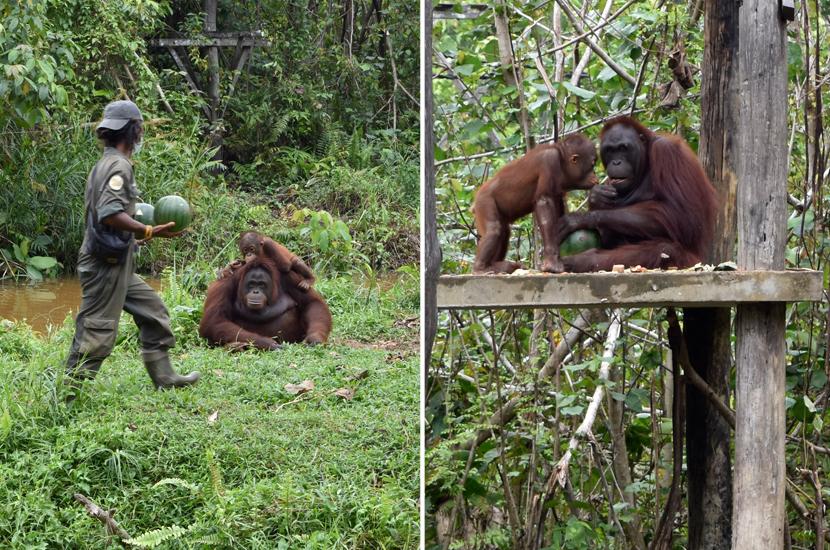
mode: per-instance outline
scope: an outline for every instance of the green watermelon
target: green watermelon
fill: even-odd
[[[136,208],[134,218],[138,221],[146,225],[155,225],[154,218],[154,207],[147,203],[140,202],[136,204]]]
[[[560,245],[560,256],[563,257],[583,252],[592,248],[598,248],[600,245],[600,240],[598,232],[594,230],[577,230],[570,234]]]
[[[180,231],[188,227],[192,220],[192,211],[187,201],[182,197],[175,195],[169,195],[158,200],[155,205],[154,218],[157,225],[162,225],[171,222],[175,222],[175,226],[172,227],[172,231]]]

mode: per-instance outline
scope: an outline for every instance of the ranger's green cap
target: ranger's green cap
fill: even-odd
[[[144,121],[139,108],[131,101],[125,99],[109,103],[104,110],[103,119],[99,124],[96,129],[105,128],[113,130],[119,130],[125,126],[130,120],[136,120]]]

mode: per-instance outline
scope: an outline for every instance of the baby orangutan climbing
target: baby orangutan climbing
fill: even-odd
[[[522,157],[509,163],[501,169],[479,189],[475,197],[473,209],[477,229],[480,235],[473,271],[477,273],[493,272],[498,273],[510,273],[522,267],[520,263],[505,260],[510,236],[510,223],[530,213],[534,213],[541,233],[543,247],[541,271],[557,273],[563,271],[563,264],[559,257],[559,238],[556,233],[559,220],[564,214],[564,195],[567,190],[588,189],[597,183],[594,167],[597,157],[595,144],[582,134],[574,134],[557,143],[538,146]]]

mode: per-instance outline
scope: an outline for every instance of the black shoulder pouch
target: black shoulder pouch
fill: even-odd
[[[90,229],[91,240],[89,253],[94,257],[107,263],[115,265],[123,263],[134,241],[133,235],[128,232],[113,229],[106,226],[95,221],[90,211],[87,216],[88,225]]]

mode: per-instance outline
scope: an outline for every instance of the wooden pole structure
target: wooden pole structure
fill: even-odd
[[[421,54],[422,86],[422,126],[421,139],[423,180],[422,219],[422,239],[423,253],[422,264],[424,268],[424,291],[422,296],[424,343],[422,352],[425,380],[437,327],[437,313],[436,290],[441,260],[441,254],[437,231],[435,185],[433,126],[432,57],[432,27],[433,21],[432,0],[425,0],[423,7],[424,11],[424,26],[422,30],[423,49]]]
[[[737,263],[740,270],[783,269],[786,237],[786,190],[788,170],[787,125],[787,69],[786,24],[779,17],[777,0],[744,0],[740,10],[739,81],[738,166],[737,212],[738,244]],[[738,305],[736,327],[736,428],[733,527],[733,550],[780,550],[784,547],[785,498],[785,303],[758,303]]]
[[[737,141],[734,130],[741,124],[738,114],[738,3],[715,0],[705,0],[705,43],[701,88],[701,133],[698,153],[707,175],[717,191],[720,203],[712,247],[705,261],[713,265],[734,260],[736,235]],[[688,550],[730,548],[732,535],[731,511],[732,507],[731,428],[708,398],[691,384],[687,384],[686,446],[688,491]],[[729,381],[732,364],[731,333],[731,310],[727,308],[687,308],[684,312],[684,332],[688,343],[689,357],[694,368],[713,390],[722,402],[729,403]]]
[[[270,45],[262,37],[262,33],[258,31],[230,32],[216,32],[217,20],[217,0],[205,0],[205,25],[204,36],[193,38],[172,37],[151,39],[147,43],[152,46],[166,48],[169,52],[179,70],[184,77],[191,91],[198,96],[206,95],[209,103],[200,105],[209,124],[209,135],[211,146],[221,146],[223,142],[223,129],[221,123],[244,66],[251,55],[253,47]],[[205,92],[200,88],[198,74],[188,63],[187,56],[182,53],[183,49],[190,47],[207,48],[208,57],[208,86]],[[220,78],[219,47],[235,47],[235,53],[230,66],[233,70],[233,77],[226,94],[226,98],[223,107],[220,100]],[[217,151],[217,159],[222,157],[221,151]]]
[[[220,129],[216,127],[219,116],[219,50],[218,46],[209,46],[207,54],[208,62],[208,83],[207,92],[209,101],[210,121],[211,125],[210,132],[211,147],[221,147],[222,143],[222,135]],[[208,33],[217,31],[217,0],[205,0],[204,4],[205,10],[205,31]],[[220,151],[217,151],[217,155],[220,155]]]

